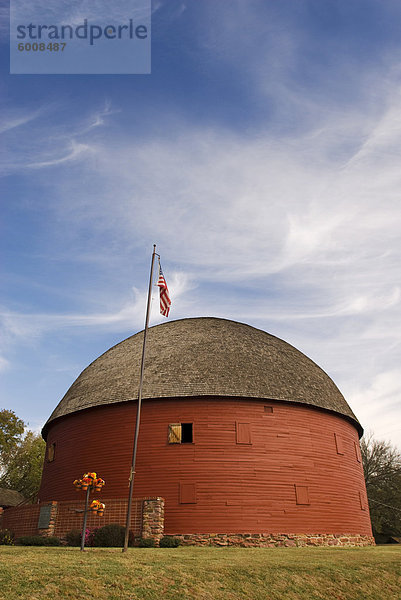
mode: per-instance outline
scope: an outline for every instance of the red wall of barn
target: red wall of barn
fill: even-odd
[[[340,416],[303,405],[255,400],[227,399],[179,399],[144,401],[140,429],[134,497],[161,496],[165,498],[165,533],[348,533],[372,535],[357,432],[352,424]],[[55,461],[45,463],[39,500],[70,500],[78,497],[71,481],[88,471],[95,471],[107,481],[102,493],[97,495],[107,503],[107,498],[123,498],[127,497],[136,404],[123,403],[85,410],[63,418],[53,424],[49,430],[47,444],[55,443]],[[168,445],[168,424],[181,422],[194,424],[194,443]],[[246,438],[248,426],[236,424],[249,424],[250,443],[238,443],[238,433]]]

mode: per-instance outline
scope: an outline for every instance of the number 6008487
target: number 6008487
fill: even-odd
[[[22,52],[23,51],[35,51],[33,52],[40,51],[40,52],[47,51],[52,51],[56,52],[60,51],[62,52],[67,44],[64,42],[59,43],[57,42],[51,42],[47,43],[43,42],[38,43],[36,42],[31,43],[27,42],[28,43],[18,43],[18,50]]]

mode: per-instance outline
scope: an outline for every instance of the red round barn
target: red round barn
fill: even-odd
[[[362,428],[341,393],[327,374],[301,352],[279,338],[245,324],[217,318],[192,318],[168,322],[149,329],[134,493],[135,497],[163,497],[165,501],[165,533],[178,535],[247,534],[291,534],[295,536],[334,535],[372,536],[359,444]],[[127,498],[143,337],[142,331],[113,347],[88,366],[74,382],[43,428],[48,450],[40,493],[40,501],[75,499],[75,492],[71,482],[86,470],[97,470],[106,481],[101,500]]]

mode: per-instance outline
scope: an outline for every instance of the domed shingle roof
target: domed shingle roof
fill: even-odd
[[[350,419],[361,433],[362,428],[339,390],[327,374],[311,360],[295,348],[281,339],[248,325],[224,319],[203,317],[171,321],[150,328],[148,332],[143,392],[143,399],[214,396],[272,399],[306,404],[336,412]],[[58,418],[87,408],[137,399],[143,338],[142,331],[117,344],[99,357],[84,370],[71,386],[44,426],[43,431],[44,436],[51,422]]]

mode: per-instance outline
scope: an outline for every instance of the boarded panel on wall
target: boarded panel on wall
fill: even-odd
[[[367,507],[366,504],[366,500],[365,495],[363,492],[359,492],[359,497],[361,510],[366,511]]]
[[[310,504],[309,497],[308,486],[295,484],[296,500],[296,504],[301,505],[308,505]]]
[[[250,423],[248,423],[236,422],[236,440],[237,444],[251,444],[251,434]]]
[[[54,443],[47,445],[46,457],[48,462],[51,462],[55,460],[55,443]]]
[[[196,492],[196,483],[180,482],[179,487],[179,496],[181,504],[192,504],[197,503]]]
[[[361,453],[359,444],[358,442],[354,442],[354,447],[355,451],[356,459],[359,463],[362,461]]]
[[[49,527],[51,514],[51,505],[40,506],[40,510],[38,522],[38,529],[46,529]]]
[[[335,439],[337,454],[344,455],[344,447],[343,440],[341,436],[335,433],[334,435]]]

